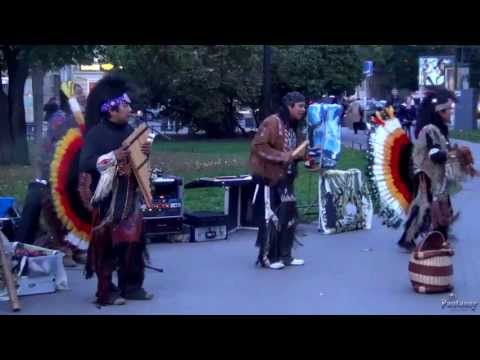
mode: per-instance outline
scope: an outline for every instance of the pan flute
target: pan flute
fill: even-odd
[[[123,143],[130,151],[130,164],[137,180],[138,184],[146,205],[150,208],[153,206],[152,201],[152,195],[150,185],[150,162],[148,157],[141,151],[141,145],[149,141],[149,129],[145,123],[142,123]]]

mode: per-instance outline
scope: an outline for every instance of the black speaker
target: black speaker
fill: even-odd
[[[477,115],[478,93],[478,89],[465,89],[457,92],[458,100],[455,109],[454,130],[468,130],[477,129]]]

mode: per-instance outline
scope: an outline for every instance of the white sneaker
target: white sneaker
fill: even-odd
[[[295,258],[290,262],[290,265],[295,266],[300,266],[305,264],[303,263],[305,263],[303,259],[299,259]]]
[[[285,266],[283,262],[279,261],[278,262],[272,263],[269,265],[270,270],[271,269],[277,270],[282,269],[285,267]]]

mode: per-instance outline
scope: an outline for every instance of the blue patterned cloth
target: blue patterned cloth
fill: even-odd
[[[342,109],[341,105],[335,104],[322,104],[314,103],[308,107],[307,121],[309,138],[310,144],[309,155],[314,158],[316,163],[323,168],[331,169],[335,167],[341,151],[341,119]]]

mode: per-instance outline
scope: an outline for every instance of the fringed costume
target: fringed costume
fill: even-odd
[[[297,223],[296,197],[294,191],[294,182],[297,172],[296,163],[292,157],[292,153],[297,144],[297,138],[294,121],[288,119],[288,111],[287,116],[279,114],[271,115],[263,121],[251,145],[250,167],[261,188],[262,195],[256,200],[256,206],[264,207],[265,222],[260,218],[259,230],[256,244],[259,249],[258,259],[257,263],[263,266],[278,269],[288,265],[302,265],[304,260],[294,259],[292,255],[292,249],[295,239],[295,231]],[[304,97],[298,93],[289,93],[286,97],[290,96],[286,105],[295,102],[304,102]],[[264,202],[259,201],[263,198]]]
[[[414,249],[417,242],[433,231],[439,231],[448,242],[448,230],[454,218],[449,192],[450,183],[464,181],[467,175],[473,176],[477,173],[473,166],[473,156],[467,147],[450,146],[447,123],[454,105],[455,96],[446,90],[437,90],[428,94],[421,105],[419,111],[419,123],[416,130],[417,140],[412,144],[399,122],[394,116],[391,108],[387,110],[385,119],[379,112],[372,120],[376,127],[369,138],[369,175],[372,194],[374,198],[377,211],[387,226],[398,227],[403,223],[404,229],[398,245],[410,251]]]

